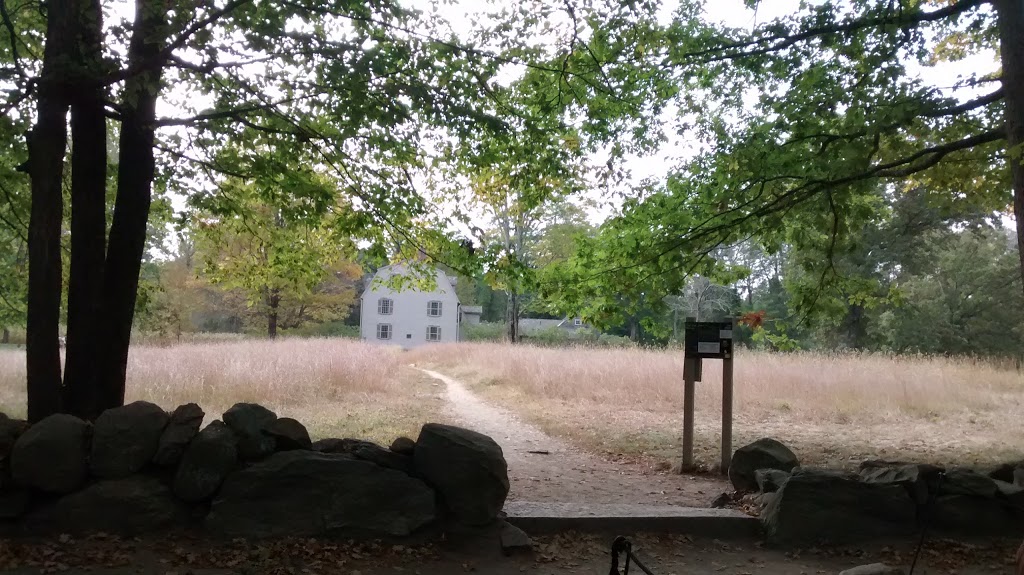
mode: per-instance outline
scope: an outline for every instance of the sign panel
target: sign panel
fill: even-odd
[[[724,359],[732,357],[732,322],[702,322],[686,321],[685,328],[684,348],[687,357],[691,357],[711,359]]]

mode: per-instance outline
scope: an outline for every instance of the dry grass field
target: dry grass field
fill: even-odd
[[[404,365],[400,350],[341,339],[288,339],[274,342],[253,340],[233,342],[193,343],[170,346],[134,346],[130,354],[126,395],[128,401],[143,399],[171,409],[182,403],[196,402],[207,412],[207,421],[219,418],[221,413],[237,401],[257,402],[284,416],[293,417],[305,424],[314,437],[358,437],[388,443],[397,435],[415,436],[422,422],[443,420],[442,402],[435,382]],[[25,410],[25,370],[23,349],[0,348],[0,411],[23,417]]]
[[[560,349],[492,344],[456,344],[431,346],[408,352],[341,339],[287,339],[275,342],[259,341],[198,342],[167,346],[134,346],[128,370],[128,400],[145,399],[170,409],[189,400],[201,404],[211,421],[236,401],[254,401],[305,423],[314,437],[362,437],[386,443],[399,434],[414,435],[424,421],[448,421],[441,387],[408,364],[432,368],[462,380],[487,400],[507,408],[550,433],[597,454],[663,466],[677,461],[682,421],[682,353],[675,351],[635,349]],[[776,354],[743,352],[736,359],[735,445],[767,435],[790,444],[805,463],[845,468],[871,456],[975,465],[1024,458],[1024,373],[987,361],[938,357],[902,358],[879,355]],[[720,424],[720,362],[707,361],[702,382],[697,384],[697,459],[710,465],[717,461]],[[15,416],[24,414],[24,350],[0,347],[0,409]]]
[[[964,358],[869,355],[779,354],[740,352],[735,361],[735,446],[768,435],[789,443],[807,464],[849,467],[868,457],[984,465],[998,461],[1024,458],[1024,374],[1011,366]],[[522,414],[526,419],[595,453],[639,458],[660,465],[678,461],[682,422],[682,352],[636,349],[559,349],[491,344],[458,344],[426,347],[407,353],[405,360],[434,367],[469,384],[484,397]],[[696,446],[698,459],[710,465],[717,461],[720,435],[721,362],[705,361],[703,382],[697,384]]]

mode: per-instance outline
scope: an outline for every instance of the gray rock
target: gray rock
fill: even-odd
[[[138,533],[164,530],[170,527],[183,524],[188,518],[188,512],[172,495],[170,489],[156,478],[136,475],[126,478],[99,481],[80,491],[63,497],[52,504],[33,512],[25,519],[27,530],[32,533],[86,533],[99,531],[133,535]]]
[[[438,491],[443,505],[455,520],[470,525],[484,525],[493,521],[501,510],[509,490],[507,467],[501,448],[488,436],[472,431],[452,426],[429,423],[422,427],[415,449],[414,458],[416,472]]]
[[[900,464],[896,466],[884,467],[872,467],[862,468],[860,475],[865,482],[874,483],[891,483],[903,485],[917,505],[923,505],[928,502],[929,495],[928,478],[935,477],[940,469],[934,466],[911,464]]]
[[[364,440],[347,438],[342,439],[330,438],[316,441],[312,446],[312,450],[324,453],[349,454],[356,458],[372,462],[385,467],[402,471],[406,473],[414,473],[414,467],[412,457],[394,452],[372,442]]]
[[[6,414],[0,413],[0,457],[5,457],[10,454],[15,442],[29,427],[27,422],[23,420],[9,418]]]
[[[789,472],[799,464],[797,457],[791,450],[779,441],[769,438],[763,438],[736,450],[732,458],[728,473],[734,488],[740,491],[753,491],[758,489],[756,474],[757,469],[774,469]]]
[[[358,534],[405,536],[432,521],[435,516],[435,494],[426,484],[405,474],[342,454],[329,454],[303,450],[280,452],[229,476],[213,503],[206,525],[212,533],[243,537],[311,536]]]
[[[533,540],[523,531],[515,526],[505,522],[502,526],[500,533],[500,543],[503,553],[507,556],[521,552],[530,552],[533,548]]]
[[[710,506],[712,508],[723,508],[732,502],[732,497],[727,493],[721,493],[712,500]]]
[[[185,501],[192,502],[201,501],[212,497],[228,475],[238,464],[237,439],[232,430],[220,421],[213,421],[196,436],[186,449],[174,478],[173,485],[174,494]]]
[[[238,448],[239,456],[244,460],[250,461],[260,459],[274,452],[276,445],[275,438],[263,433],[263,429],[270,425],[277,417],[275,413],[257,404],[249,403],[237,403],[223,414],[223,421],[238,436]]]
[[[13,480],[19,485],[54,493],[68,493],[80,487],[87,479],[89,470],[88,457],[91,426],[79,418],[65,414],[54,414],[33,425],[17,439],[11,453],[11,469]]]
[[[965,495],[982,498],[995,498],[999,490],[995,480],[990,477],[969,469],[961,468],[948,469],[939,486],[939,494],[946,495]]]
[[[789,478],[791,474],[782,470],[774,469],[759,469],[755,471],[755,479],[758,486],[758,490],[764,493],[769,493],[777,491]]]
[[[171,415],[168,423],[161,436],[158,449],[154,459],[155,464],[168,467],[176,465],[180,460],[190,442],[198,433],[205,415],[202,409],[196,403],[189,403],[177,407]]]
[[[0,520],[7,520],[16,519],[22,516],[28,509],[31,503],[31,494],[28,489],[20,488],[0,491]]]
[[[414,462],[413,457],[394,452],[375,444],[370,443],[357,446],[351,451],[352,455],[359,459],[372,462],[383,467],[397,470],[409,474],[414,474]]]
[[[905,575],[905,571],[901,568],[890,566],[884,563],[875,563],[873,564],[863,565],[842,571],[838,575]]]
[[[803,468],[792,475],[762,512],[761,519],[770,542],[785,544],[845,543],[875,538],[909,535],[916,531],[916,506],[902,485],[891,483],[871,483],[859,481],[856,475],[826,472]]]
[[[343,453],[350,454],[357,448],[361,446],[376,446],[376,444],[365,440],[346,438],[328,438],[314,441],[311,446],[312,450],[324,453]]]
[[[1016,485],[1020,487],[1024,487],[1024,468],[1019,468],[1014,471],[1013,480],[1014,485]]]
[[[404,455],[413,456],[415,449],[415,441],[407,437],[397,437],[392,443],[390,447],[390,451]]]
[[[997,480],[996,482],[999,490],[999,498],[1002,502],[1019,516],[1024,516],[1024,488],[1011,483],[1002,482]]]
[[[1009,462],[1000,464],[988,470],[985,474],[990,478],[1008,483],[1013,483],[1015,471],[1020,468],[1024,467],[1024,461],[1018,461],[1014,462]]]
[[[962,534],[979,535],[1014,535],[1022,533],[1024,524],[1005,502],[998,499],[961,494],[939,496],[930,511],[929,522],[939,531]]]
[[[263,429],[264,433],[275,439],[275,447],[277,451],[282,451],[298,449],[311,449],[312,442],[306,428],[299,422],[292,418],[280,418],[273,421]]]
[[[157,405],[143,401],[137,401],[123,406],[106,410],[97,418],[94,424],[91,457],[91,470],[94,475],[104,478],[116,478],[125,477],[139,471],[152,460],[158,449],[162,434],[169,418],[166,412]]]

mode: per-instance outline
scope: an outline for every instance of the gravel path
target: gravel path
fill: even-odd
[[[609,462],[583,452],[527,423],[505,410],[489,404],[474,394],[463,383],[438,372],[422,369],[424,373],[444,383],[447,390],[446,397],[451,416],[464,426],[490,436],[501,446],[509,466],[511,489],[508,500],[537,502],[624,503],[662,504],[701,507],[707,507],[713,498],[729,488],[727,482],[716,478],[658,473],[648,473],[631,464]]]

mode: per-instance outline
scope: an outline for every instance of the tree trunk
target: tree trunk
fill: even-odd
[[[10,331],[8,327],[3,327],[2,332],[2,336],[0,336],[0,344],[10,344]]]
[[[270,291],[267,299],[268,311],[268,330],[267,334],[269,339],[276,339],[277,335],[278,327],[280,295],[279,290],[275,289]]]
[[[1002,71],[1002,82],[1005,94],[1005,104],[1007,143],[1009,152],[1019,256],[1021,264],[1021,274],[1024,279],[1024,3],[1020,0],[996,0],[994,4],[998,17]]]
[[[128,52],[128,68],[142,70],[126,80],[122,105],[122,121],[119,142],[119,164],[116,197],[105,267],[102,315],[105,327],[102,341],[101,388],[97,407],[100,411],[123,404],[127,361],[142,259],[144,253],[155,168],[153,151],[156,101],[160,90],[163,63],[157,58],[164,44],[166,5],[156,0],[137,0],[134,26]]]
[[[77,45],[80,52],[75,65],[81,70],[71,105],[72,169],[71,194],[71,260],[68,294],[67,335],[63,406],[64,411],[82,417],[98,414],[96,406],[99,381],[97,353],[103,317],[99,315],[102,298],[106,226],[106,181],[107,175],[106,122],[104,114],[104,89],[94,80],[102,74],[102,13],[98,0],[84,0],[81,35]]]
[[[507,294],[506,319],[507,329],[507,337],[509,342],[514,344],[519,342],[520,336],[518,327],[519,309],[519,294],[510,290]]]
[[[51,0],[47,6],[47,27],[42,71],[37,90],[37,118],[28,141],[29,157],[28,166],[31,182],[31,208],[28,239],[29,255],[29,274],[26,329],[27,409],[29,422],[35,422],[60,410],[61,376],[60,351],[58,340],[62,284],[61,232],[63,207],[62,184],[67,132],[66,115],[69,104],[66,68],[70,49],[74,42],[75,3],[69,0]]]

